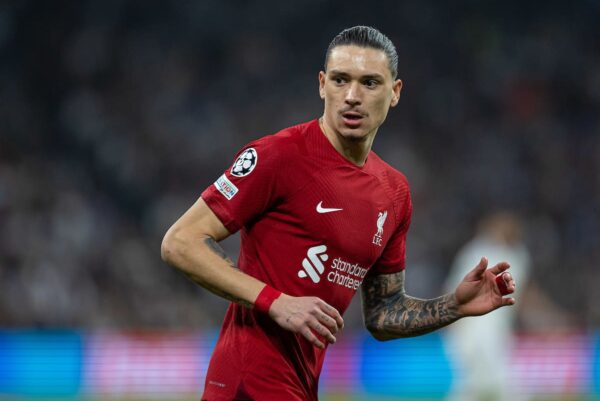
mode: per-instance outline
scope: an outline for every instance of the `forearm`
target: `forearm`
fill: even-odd
[[[265,284],[258,280],[242,272],[236,268],[233,262],[225,253],[215,239],[205,236],[195,241],[175,233],[168,233],[163,242],[162,251],[163,260],[172,266],[185,273],[187,277],[199,285],[217,295],[244,306],[251,307]]]
[[[402,292],[386,298],[374,298],[370,300],[370,305],[365,305],[365,324],[374,337],[380,340],[388,340],[397,338],[417,336],[431,332],[450,324],[461,317],[458,312],[457,304],[454,294],[449,294],[433,299],[420,299],[408,296]]]

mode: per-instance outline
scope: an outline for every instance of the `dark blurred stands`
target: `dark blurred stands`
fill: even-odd
[[[296,2],[186,1],[182,2],[108,1],[76,2],[19,1],[0,4],[0,325],[4,327],[212,327],[219,325],[226,302],[198,288],[161,263],[159,248],[165,230],[231,162],[235,152],[249,140],[318,116],[322,108],[317,91],[317,77],[329,40],[344,27],[359,24],[375,25],[389,36],[398,47],[404,89],[399,107],[391,111],[375,142],[375,150],[388,162],[406,173],[411,183],[415,208],[409,237],[408,292],[423,297],[438,295],[454,253],[471,235],[478,216],[497,207],[514,209],[523,216],[534,261],[534,280],[584,328],[600,326],[600,153],[600,3],[592,1],[543,3],[511,1],[434,3],[385,1],[372,6],[363,2],[314,0]],[[358,309],[352,308],[347,320],[360,325]],[[235,255],[235,241],[228,241],[225,247]]]

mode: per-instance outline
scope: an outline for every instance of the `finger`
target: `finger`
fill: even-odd
[[[336,309],[325,302],[321,300],[320,301],[319,305],[323,311],[324,312],[332,318],[334,319],[339,329],[343,329],[344,325],[344,323],[343,319],[340,314]]]
[[[505,271],[503,274],[505,282],[506,282],[507,286],[507,287],[511,293],[515,291],[516,287],[516,282],[513,277],[509,271]]]
[[[515,284],[510,273],[505,271],[495,277],[495,281],[498,289],[501,295],[507,295],[514,292]]]
[[[325,313],[320,310],[319,309],[316,313],[316,317],[320,323],[321,323],[327,327],[333,334],[337,334],[338,330],[339,330],[337,324],[337,323],[334,318],[331,317]]]
[[[501,262],[497,264],[489,269],[492,274],[497,275],[506,270],[510,268],[510,264],[506,262]]]
[[[468,281],[480,280],[482,277],[487,267],[488,263],[488,261],[486,257],[482,257],[480,261],[477,266],[470,271],[465,277]]]
[[[336,339],[329,329],[315,320],[312,320],[308,322],[308,324],[314,331],[323,337],[327,339],[328,342],[332,343],[332,344],[336,342]]]
[[[515,299],[510,297],[506,297],[502,299],[502,305],[500,306],[510,306],[515,304]]]
[[[301,332],[302,335],[311,343],[317,347],[321,349],[325,348],[324,344],[313,334],[309,327],[305,327]]]

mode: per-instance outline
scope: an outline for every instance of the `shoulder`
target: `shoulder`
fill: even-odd
[[[299,170],[297,166],[302,164],[307,147],[304,140],[305,134],[305,127],[311,123],[307,123],[283,129],[276,133],[264,136],[248,143],[239,150],[234,159],[230,172],[234,176],[239,177],[243,177],[255,171],[254,176],[259,176],[274,181],[281,181],[276,177],[284,177],[297,176]]]
[[[394,213],[396,217],[397,224],[402,225],[409,224],[411,213],[412,215],[412,203],[409,183],[407,178],[404,174],[381,159],[375,152],[371,151],[369,156],[373,162],[372,173],[376,175],[388,196],[392,200],[394,207]]]
[[[305,140],[307,132],[311,122],[305,123],[285,128],[273,134],[264,136],[251,142],[244,147],[241,152],[249,148],[254,148],[259,155],[264,157],[265,161],[276,161],[282,159],[288,160],[295,157],[300,156],[306,151],[306,147]]]
[[[406,196],[410,196],[410,188],[408,179],[403,173],[390,165],[378,156],[375,152],[371,151],[369,157],[372,158],[373,164],[373,172],[383,184],[391,193],[393,198],[405,198]]]

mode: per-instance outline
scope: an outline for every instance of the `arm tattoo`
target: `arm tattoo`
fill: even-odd
[[[208,248],[214,253],[226,261],[231,267],[236,268],[232,260],[228,257],[223,249],[213,238],[209,237],[204,240],[204,241]]]
[[[203,287],[215,294],[236,303],[249,308],[253,306],[252,303],[228,293],[212,285],[205,282],[200,282],[194,275],[186,273],[187,276],[193,281],[199,284]],[[233,261],[227,256],[225,252],[219,244],[212,238],[209,237],[204,240],[204,242],[211,251],[225,261],[226,261],[229,267],[237,269]]]
[[[366,278],[362,289],[363,309],[364,319],[367,327],[374,337],[380,340],[387,340],[396,338],[422,335],[443,327],[459,319],[456,301],[453,294],[447,294],[438,298],[425,300],[412,297],[405,294],[404,287],[404,271],[398,273],[380,275]]]

